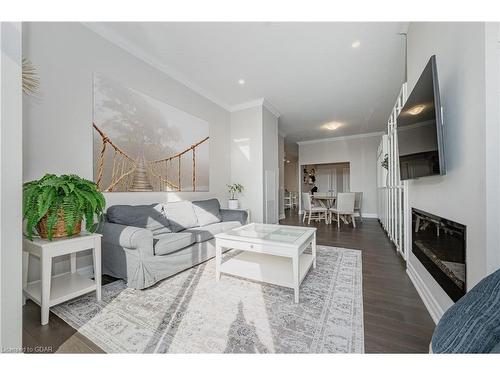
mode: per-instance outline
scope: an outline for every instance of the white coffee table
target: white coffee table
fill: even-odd
[[[222,233],[215,235],[216,241],[216,279],[220,280],[221,273],[227,274],[294,289],[295,303],[299,303],[299,287],[311,266],[316,267],[316,228],[253,223]],[[244,250],[240,254],[230,257],[222,264],[222,257],[223,249]],[[312,254],[303,253],[310,245],[312,249]]]

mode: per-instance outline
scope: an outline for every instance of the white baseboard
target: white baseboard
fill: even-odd
[[[378,214],[374,213],[363,213],[362,216],[364,218],[370,218],[379,219]],[[303,215],[303,211],[298,211],[298,215]],[[355,213],[355,217],[359,217],[359,214],[357,213]]]
[[[375,213],[363,213],[362,216],[364,218],[371,218],[378,219],[378,215]],[[356,216],[360,216],[358,215],[360,214],[356,215]]]
[[[282,220],[286,218],[285,214],[280,214],[279,219],[280,220]]]
[[[441,318],[444,313],[443,309],[441,307],[428,288],[420,276],[409,262],[407,262],[407,269],[406,271],[409,277],[422,300],[435,324],[437,324]]]

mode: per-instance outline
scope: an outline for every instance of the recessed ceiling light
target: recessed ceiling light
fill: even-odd
[[[359,40],[357,40],[352,43],[352,48],[358,48],[360,45],[361,44]]]
[[[245,80],[243,79],[239,79],[238,82],[239,85],[244,85],[245,84]]]
[[[339,128],[344,124],[340,122],[333,121],[333,122],[326,123],[321,126],[323,129],[333,131]]]

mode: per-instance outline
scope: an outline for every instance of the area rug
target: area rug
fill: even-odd
[[[309,271],[300,288],[300,303],[294,303],[293,289],[255,282],[223,274],[219,283],[215,279],[215,263],[213,259],[198,266],[165,280],[146,290],[129,289],[122,280],[102,286],[102,302],[97,302],[93,293],[75,299],[52,308],[53,312],[105,351],[110,353],[364,353],[361,251],[323,246],[317,246],[317,268]]]

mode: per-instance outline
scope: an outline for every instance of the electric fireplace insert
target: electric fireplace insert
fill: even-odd
[[[412,209],[412,251],[422,264],[449,296],[455,302],[466,293],[466,226],[450,220],[413,208]]]

